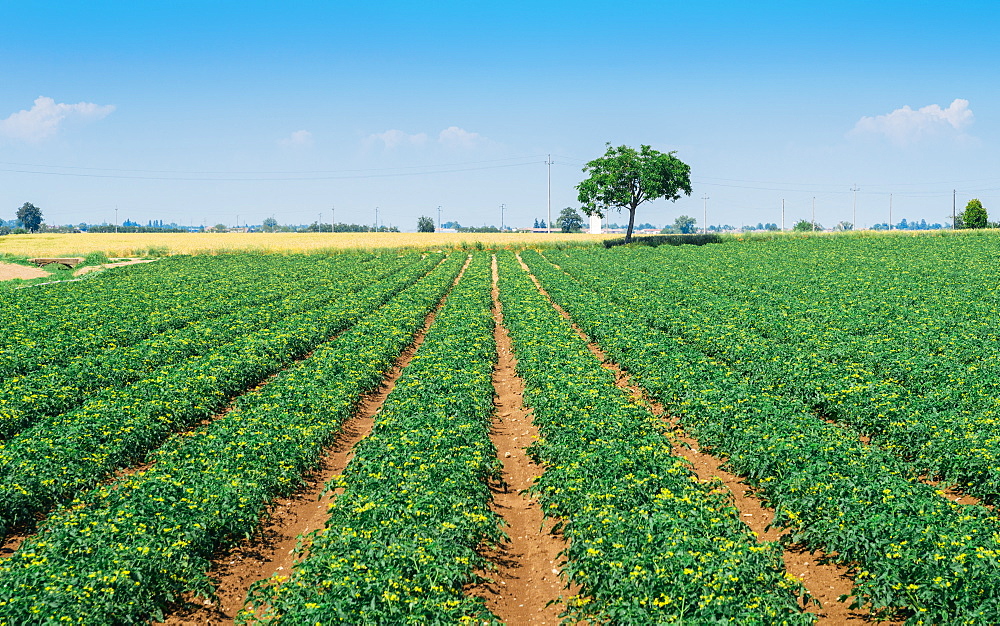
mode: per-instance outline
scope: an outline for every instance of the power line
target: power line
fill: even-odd
[[[541,155],[528,156],[465,162],[409,166],[401,166],[386,168],[368,168],[329,170],[267,170],[261,171],[247,170],[174,170],[112,168],[104,168],[81,166],[38,164],[0,161],[0,165],[40,168],[81,170],[105,172],[149,173],[172,174],[184,174],[207,175],[214,174],[237,175],[275,175],[292,174],[296,175],[319,174],[331,174],[369,172],[387,172],[397,170],[402,170],[479,165],[489,163],[499,163],[518,160],[537,160]]]
[[[0,172],[53,176],[92,178],[138,180],[187,181],[221,182],[294,181],[351,180],[356,179],[379,178],[413,176],[423,176],[526,166],[535,164],[535,162],[527,162],[478,167],[471,167],[442,170],[431,170],[416,172],[404,172],[350,175],[312,176],[223,177],[208,176],[198,177],[172,176],[137,176],[113,174],[102,174],[67,172],[43,172],[27,170],[0,168]]]

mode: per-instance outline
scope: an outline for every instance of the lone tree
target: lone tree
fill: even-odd
[[[417,227],[417,232],[435,232],[435,227],[433,219],[429,217],[425,216],[421,216],[418,220]]]
[[[987,213],[980,200],[973,199],[968,202],[964,212],[960,215],[963,228],[978,229],[987,227],[988,217]]]
[[[265,232],[272,233],[276,231],[278,224],[277,219],[270,217],[263,220],[262,224],[262,228]]]
[[[682,234],[692,234],[696,232],[696,219],[686,215],[682,215],[675,219],[673,226],[674,230]]]
[[[43,219],[41,209],[26,201],[16,212],[16,217],[28,231],[33,232],[37,231]]]
[[[674,201],[684,195],[691,195],[690,167],[675,157],[675,152],[664,153],[654,150],[648,145],[641,145],[639,152],[627,146],[613,147],[608,142],[605,155],[587,163],[582,170],[590,176],[578,185],[578,198],[588,216],[596,214],[603,218],[607,209],[629,209],[629,223],[624,242],[629,243],[633,232],[636,208],[644,202],[661,198]]]
[[[571,207],[567,207],[562,209],[556,223],[563,233],[573,233],[581,231],[584,223],[583,219],[577,211]]]

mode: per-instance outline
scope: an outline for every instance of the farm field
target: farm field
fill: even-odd
[[[1000,398],[999,235],[936,237],[825,237],[736,241],[700,246],[527,248],[498,241],[495,249],[426,246],[300,254],[247,253],[183,256],[105,271],[83,281],[0,293],[0,624],[375,623],[805,624],[820,623],[996,624],[1000,618]]]
[[[102,252],[112,257],[178,254],[212,254],[232,252],[293,253],[322,252],[345,249],[411,248],[449,247],[470,248],[477,246],[529,245],[546,242],[585,244],[621,235],[603,235],[547,233],[254,233],[77,233],[73,234],[49,234],[11,235],[0,237],[0,255],[31,256],[84,256],[91,252]]]

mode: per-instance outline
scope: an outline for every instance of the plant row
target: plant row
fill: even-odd
[[[787,259],[788,275],[776,284],[757,287],[748,296],[731,287],[700,285],[696,288],[666,267],[660,254],[621,254],[615,263],[625,264],[634,279],[616,289],[601,278],[610,268],[609,260],[560,257],[574,275],[623,305],[645,300],[636,312],[652,326],[677,335],[740,372],[772,383],[778,392],[795,396],[824,418],[851,425],[913,465],[914,471],[960,484],[965,490],[991,502],[1000,500],[1000,415],[998,409],[1000,356],[989,337],[997,334],[995,303],[980,293],[959,292],[963,299],[956,298],[954,286],[939,284],[933,272],[920,272],[921,280],[894,297],[850,286],[853,280],[822,302],[826,290],[793,272],[799,265]],[[913,266],[939,262],[929,251],[911,251],[907,259]],[[979,308],[984,319],[968,319],[968,310]],[[832,282],[846,272],[828,270]],[[926,282],[940,294],[930,296]],[[886,309],[885,299],[896,300]]]
[[[415,255],[371,265],[366,273],[359,258],[348,257],[322,273],[314,272],[303,277],[299,284],[262,284],[255,292],[262,301],[251,303],[233,303],[233,310],[226,315],[194,321],[183,327],[159,333],[132,345],[114,345],[106,349],[79,355],[62,364],[56,364],[0,383],[0,442],[45,416],[57,415],[72,409],[101,389],[122,387],[142,378],[158,368],[206,353],[244,337],[264,331],[290,315],[315,309],[347,295],[368,282],[376,282],[414,262]]]
[[[266,302],[270,295],[262,286],[275,285],[291,289],[303,274],[335,269],[341,260],[322,260],[318,257],[265,255],[233,255],[216,257],[173,257],[108,272],[89,280],[39,289],[20,290],[10,297],[9,305],[0,310],[0,380],[62,363],[75,356],[117,345],[129,345],[155,334],[183,326],[195,320],[226,314],[233,309]]]
[[[327,486],[344,488],[331,507],[326,528],[311,540],[307,556],[297,563],[290,576],[277,576],[254,587],[240,619],[268,623],[441,624],[497,622],[481,599],[463,595],[463,586],[477,580],[475,571],[488,565],[476,551],[481,544],[501,541],[500,520],[489,508],[490,492],[486,482],[498,476],[499,463],[489,435],[493,405],[492,371],[496,356],[490,298],[489,255],[478,252],[438,315],[410,364],[406,367],[376,419],[373,432],[355,447],[355,455],[343,475]]]
[[[523,256],[552,296],[571,313],[575,321],[656,398],[665,403],[703,447],[728,458],[728,466],[751,483],[776,511],[775,525],[789,529],[789,540],[827,552],[836,561],[854,568],[856,606],[869,603],[879,613],[908,609],[910,623],[996,623],[1000,618],[1000,523],[985,507],[957,505],[912,475],[911,469],[887,451],[862,443],[856,434],[815,417],[807,405],[702,353],[682,338],[651,328],[636,317],[635,308],[616,304],[558,270],[534,252]]]
[[[0,531],[7,532],[15,525],[31,522],[34,516],[99,481],[116,470],[142,462],[148,452],[159,446],[170,434],[210,417],[237,396],[350,326],[426,273],[442,257],[433,256],[401,273],[359,291],[353,298],[337,301],[328,306],[287,317],[264,332],[245,337],[205,354],[156,370],[150,376],[125,388],[109,390],[67,413],[43,419],[0,446]],[[458,262],[451,259],[445,269],[452,267]]]
[[[308,358],[287,369],[262,388],[241,398],[235,410],[185,436],[176,436],[155,454],[151,468],[92,490],[50,516],[12,557],[0,563],[0,623],[140,624],[163,619],[163,611],[188,592],[211,598],[213,585],[207,574],[212,554],[254,533],[273,498],[291,493],[335,437],[366,391],[373,390],[453,281],[464,259],[451,258],[379,309],[365,312],[355,326],[319,348]]]
[[[812,623],[813,616],[801,612],[797,596],[803,593],[801,585],[785,573],[778,545],[758,542],[716,483],[701,484],[684,459],[673,455],[662,421],[616,386],[613,374],[602,367],[569,325],[537,290],[509,252],[502,256],[500,290],[505,322],[511,333],[518,372],[525,380],[524,403],[532,409],[542,438],[529,449],[546,468],[532,489],[539,494],[546,514],[563,519],[563,533],[569,542],[564,573],[582,588],[581,596],[571,604],[570,617],[598,623]]]

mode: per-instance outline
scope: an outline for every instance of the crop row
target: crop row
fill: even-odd
[[[609,298],[625,304],[646,300],[637,312],[652,326],[675,334],[742,373],[773,383],[777,392],[796,396],[825,418],[854,426],[913,465],[913,471],[960,483],[965,490],[991,502],[1000,499],[1000,416],[998,403],[1000,358],[989,338],[998,336],[996,303],[984,293],[959,291],[965,300],[958,301],[955,287],[921,266],[941,263],[928,250],[908,255],[912,270],[921,280],[906,283],[906,289],[892,296],[855,287],[843,267],[828,270],[821,284],[794,274],[774,284],[741,291],[707,284],[696,288],[663,263],[664,255],[653,252],[617,255],[616,264],[623,264],[635,279],[613,289],[602,278],[608,259],[582,264],[583,259],[564,254],[568,269]],[[827,306],[819,313],[817,302],[833,283],[839,295],[826,295]],[[784,264],[797,267],[792,259]]]
[[[115,470],[140,462],[172,433],[213,415],[229,401],[343,330],[405,288],[440,261],[440,256],[433,256],[403,272],[361,290],[351,298],[336,301],[329,306],[289,316],[265,332],[250,335],[205,354],[157,370],[148,377],[129,386],[98,395],[71,412],[41,420],[0,446],[0,530],[6,532],[15,524],[30,522],[33,516],[91,486]],[[457,261],[446,261],[449,268]]]
[[[242,620],[292,624],[320,623],[393,624],[492,623],[496,620],[480,599],[463,595],[463,585],[476,580],[475,570],[487,565],[475,550],[480,544],[500,541],[499,518],[489,509],[490,493],[486,483],[498,473],[499,463],[489,435],[493,392],[491,373],[496,356],[490,301],[489,254],[478,253],[449,297],[410,364],[406,367],[378,416],[372,433],[355,447],[355,455],[344,474],[327,486],[345,488],[331,506],[329,522],[308,548],[308,556],[298,562],[290,576],[277,576],[251,591],[250,608],[242,614]]]
[[[715,484],[701,484],[684,459],[671,454],[671,441],[663,432],[663,423],[616,386],[613,374],[603,368],[582,341],[529,280],[509,252],[502,258],[500,295],[517,362],[517,371],[525,380],[524,403],[532,409],[542,438],[529,449],[546,467],[535,486],[547,514],[565,519],[562,531],[569,540],[567,574],[583,591],[571,610],[572,617],[600,622],[627,623],[676,622],[811,623],[813,616],[801,612],[796,599],[802,587],[785,574],[780,549],[775,544],[759,543]]]
[[[63,364],[46,367],[41,370],[0,382],[0,442],[45,416],[58,415],[74,408],[101,389],[122,387],[143,377],[158,368],[200,355],[249,335],[264,331],[290,315],[319,308],[350,293],[367,282],[377,282],[415,261],[415,255],[387,261],[363,272],[361,263],[341,263],[322,273],[314,272],[304,277],[297,286],[270,284],[261,285],[257,290],[263,301],[240,307],[225,315],[195,321],[181,328],[160,333],[132,345],[115,346],[75,357]]]
[[[791,540],[834,554],[837,561],[854,567],[857,604],[870,603],[877,610],[909,609],[911,623],[996,623],[1000,618],[1000,522],[982,507],[957,505],[911,475],[910,468],[888,452],[862,443],[856,435],[815,417],[804,403],[714,360],[680,338],[652,328],[637,319],[633,308],[613,303],[551,265],[536,253],[525,253],[526,260],[553,296],[602,347],[625,366],[653,396],[665,403],[704,447],[727,457],[730,468],[754,484],[776,511],[775,525],[789,529]]]
[[[299,486],[303,473],[314,465],[366,391],[373,389],[453,280],[463,260],[453,257],[382,307],[364,312],[356,326],[317,348],[310,357],[283,371],[262,389],[242,397],[235,410],[185,436],[178,436],[156,453],[152,468],[87,492],[69,506],[54,512],[11,558],[0,563],[0,623],[71,622],[85,624],[147,623],[150,618],[162,619],[162,610],[187,592],[211,596],[213,586],[207,575],[210,555],[253,533],[271,500]]]
[[[152,335],[183,326],[196,320],[225,314],[232,310],[264,302],[272,295],[261,286],[276,285],[292,289],[303,273],[323,272],[325,267],[335,271],[342,263],[340,259],[322,260],[318,257],[289,257],[258,255],[234,255],[218,257],[172,257],[118,271],[112,270],[95,278],[45,289],[20,289],[9,297],[10,302],[0,312],[0,380],[58,364],[75,356],[117,345],[130,345]]]

